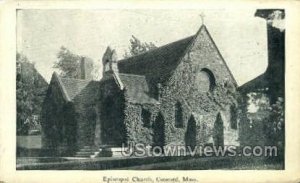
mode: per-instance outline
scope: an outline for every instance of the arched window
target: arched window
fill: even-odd
[[[232,129],[237,129],[237,111],[235,106],[231,106],[230,109],[230,117],[231,115],[230,125]]]
[[[156,118],[153,124],[153,143],[152,147],[158,146],[159,147],[163,147],[165,145],[165,123],[163,115],[160,113],[159,113]],[[162,148],[162,149],[163,150],[165,148]]]
[[[196,140],[196,122],[194,116],[192,115],[188,121],[187,126],[187,127],[185,135],[185,141],[186,147],[187,147],[191,146],[190,147],[194,148],[197,143]]]
[[[141,115],[142,123],[143,121],[143,126],[149,128],[150,127],[151,115],[151,114],[148,110],[142,109]]]
[[[214,130],[213,134],[214,144],[216,147],[220,146],[224,146],[224,123],[222,117],[220,113],[218,113],[216,119],[215,123],[214,124]]]
[[[200,91],[205,92],[212,91],[216,84],[215,78],[213,74],[209,69],[206,68],[202,68],[196,75],[196,76],[195,80],[196,84]]]
[[[184,127],[183,126],[183,116],[182,107],[180,103],[178,101],[175,106],[175,127],[180,128]]]
[[[107,58],[104,62],[104,70],[105,72],[110,70],[110,64],[108,59]]]

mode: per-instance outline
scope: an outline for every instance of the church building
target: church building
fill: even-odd
[[[237,84],[228,67],[205,25],[202,25],[194,35],[168,44],[129,58],[118,60],[115,50],[108,47],[102,58],[103,70],[103,78],[99,81],[94,81],[86,73],[88,62],[83,59],[81,63],[81,79],[63,78],[54,73],[50,82],[42,110],[43,148],[58,155],[79,156],[91,156],[96,150],[108,148],[117,148],[130,142],[141,143],[146,145],[163,147],[172,144],[189,146],[204,145],[214,145],[218,146],[239,145],[239,123],[237,115],[237,103],[235,99],[236,95]]]

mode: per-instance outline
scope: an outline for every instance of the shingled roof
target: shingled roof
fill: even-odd
[[[243,93],[258,91],[262,89],[269,88],[269,84],[271,83],[267,82],[270,80],[267,78],[267,76],[265,72],[264,74],[260,75],[257,77],[249,81],[238,88],[239,91]]]
[[[54,71],[53,77],[56,81],[57,80],[62,91],[64,97],[67,101],[71,101],[92,81],[90,80],[85,80],[69,78],[62,78],[55,72]]]
[[[160,103],[156,100],[157,90],[157,83],[163,83],[169,77],[176,68],[180,62],[186,51],[199,33],[202,28],[207,29],[203,25],[199,30],[197,34],[168,44],[154,49],[138,55],[118,61],[118,67],[119,73],[114,76],[118,83],[121,90],[122,90],[124,85],[128,97],[130,102],[137,103],[149,103],[153,104]],[[100,84],[101,86],[101,81],[97,85],[97,82],[92,84],[90,80],[85,80],[66,78],[59,78],[58,76],[61,87],[67,100],[71,101],[82,92],[93,96],[93,92],[88,92],[86,88],[94,88]]]
[[[150,77],[155,83],[164,81],[171,72],[176,68],[179,63],[180,59],[183,55],[185,51],[190,44],[194,37],[195,36],[191,36],[186,38],[166,45],[152,50],[139,55],[122,60],[118,61],[119,76],[126,89],[127,94],[130,102],[137,103],[150,103],[154,104],[158,103],[158,102],[153,95],[150,90],[146,77]],[[58,79],[63,90],[67,100],[72,101],[83,89],[87,87],[91,81],[87,80],[74,79],[70,78],[60,78],[58,75]]]
[[[73,101],[78,99],[80,100],[84,99],[88,100],[90,99],[95,98],[97,88],[102,84],[98,81],[85,80],[69,78],[61,78],[56,74],[54,74],[56,77],[62,90],[64,96],[67,101]],[[142,104],[146,103],[151,104],[157,104],[159,103],[150,92],[145,76],[141,76],[129,74],[119,74],[119,77],[126,90],[126,95],[128,96],[129,102]]]
[[[199,34],[202,30],[206,31],[213,44],[214,44],[219,54],[233,81],[235,86],[237,86],[237,83],[216,45],[208,31],[205,25],[202,25],[196,34],[191,36],[168,44],[154,49],[138,55],[118,61],[118,68],[120,73],[133,74],[138,75],[142,75],[146,76],[147,80],[151,80],[151,82],[156,83],[163,83],[172,73],[176,68],[180,62],[185,53],[194,40]]]
[[[119,74],[119,76],[126,89],[126,93],[130,102],[134,103],[138,103],[142,104],[145,103],[158,104],[158,102],[149,91],[149,89],[145,76],[141,76],[129,74]]]
[[[72,100],[88,85],[90,81],[86,80],[82,80],[69,78],[61,78],[62,83],[70,99],[71,100]]]
[[[194,37],[195,36],[191,36],[186,38],[166,45],[146,52],[136,56],[121,60],[118,63],[119,72],[122,73],[140,75],[144,75],[153,79],[157,82],[162,82],[170,73],[172,71],[176,68],[180,61],[180,59],[183,55],[185,51],[190,44]]]

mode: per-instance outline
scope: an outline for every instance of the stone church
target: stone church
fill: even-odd
[[[92,80],[89,74],[90,62],[84,58],[81,62],[81,71],[78,79],[62,78],[54,72],[49,86],[42,110],[43,146],[47,151],[57,155],[88,156],[99,149],[114,147],[121,147],[122,143],[134,142],[152,146],[166,146],[173,144],[190,146],[201,145],[239,145],[239,122],[237,116],[237,105],[235,99],[237,84],[205,25],[202,25],[196,34],[126,59],[118,60],[115,50],[108,47],[102,58],[103,70],[103,78],[99,81]]]

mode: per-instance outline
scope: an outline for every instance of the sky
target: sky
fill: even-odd
[[[186,10],[137,10],[71,10],[33,10],[28,9],[17,11],[17,51],[23,54],[32,62],[34,62],[37,69],[45,79],[49,82],[54,69],[52,68],[53,64],[57,59],[57,54],[61,46],[64,46],[74,53],[92,58],[95,62],[95,66],[102,70],[101,59],[108,45],[117,50],[119,60],[122,58],[125,52],[129,47],[132,34],[143,42],[152,42],[157,46],[161,46],[189,36],[195,34],[203,23],[205,24],[237,82],[241,85],[263,73],[266,69],[267,65],[267,40],[266,23],[264,19],[258,17],[254,17],[255,9],[225,10],[200,9]],[[204,15],[202,22],[201,15]]]

